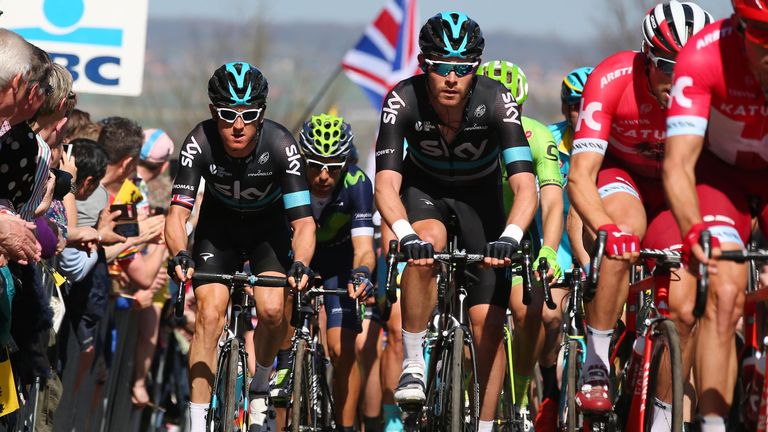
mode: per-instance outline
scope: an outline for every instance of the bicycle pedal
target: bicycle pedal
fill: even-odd
[[[403,403],[398,405],[401,410],[405,413],[411,414],[415,414],[420,412],[423,406],[422,404],[418,403]]]

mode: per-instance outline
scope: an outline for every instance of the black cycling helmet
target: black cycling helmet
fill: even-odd
[[[246,62],[232,62],[223,65],[214,72],[208,83],[208,95],[212,104],[216,106],[234,106],[265,105],[268,93],[268,82],[260,70]]]
[[[473,60],[480,57],[484,48],[484,38],[478,23],[462,13],[453,11],[454,12],[441,12],[429,18],[420,31],[419,38],[420,49],[423,55],[443,58],[452,57],[467,60]]]

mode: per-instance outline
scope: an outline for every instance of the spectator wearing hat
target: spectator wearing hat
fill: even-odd
[[[174,145],[167,133],[160,129],[146,129],[144,132],[144,142],[141,151],[137,168],[138,184],[139,189],[144,199],[137,204],[137,210],[138,214],[147,216],[151,214],[149,196],[149,190],[147,183],[157,178],[169,168],[169,160],[174,149]]]

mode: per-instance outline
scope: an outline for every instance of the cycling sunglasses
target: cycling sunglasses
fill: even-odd
[[[425,59],[425,62],[429,70],[436,73],[441,76],[446,77],[453,71],[457,77],[463,77],[474,72],[475,68],[479,63],[477,62],[448,62]]]
[[[649,59],[654,65],[658,70],[667,75],[672,75],[676,61],[657,56],[653,54],[652,50],[648,50],[647,55]]]
[[[251,123],[258,119],[260,115],[264,108],[263,107],[241,111],[233,110],[235,109],[215,107],[218,114],[219,118],[230,124],[234,123],[239,116],[245,124]]]
[[[314,159],[306,158],[308,168],[320,171],[325,170],[330,173],[334,173],[339,171],[343,168],[346,163],[346,160],[339,162],[322,162]]]

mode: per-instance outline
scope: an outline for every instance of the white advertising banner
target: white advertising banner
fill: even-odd
[[[0,26],[14,31],[49,53],[54,60],[68,68],[74,79],[74,88],[76,92],[133,96],[141,95],[145,52],[148,0],[0,0],[0,10],[4,11],[0,19]]]

